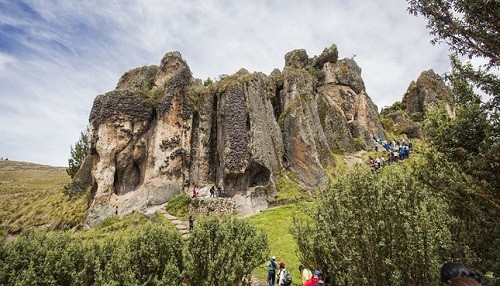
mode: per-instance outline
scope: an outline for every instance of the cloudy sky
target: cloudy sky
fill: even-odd
[[[217,78],[222,74],[231,74],[242,68],[268,74],[275,68],[283,69],[285,52],[304,47],[310,57],[320,54],[324,48],[336,44],[341,58],[353,56],[361,68],[367,91],[379,108],[400,100],[410,82],[416,79],[421,72],[432,68],[441,75],[449,68],[446,46],[431,46],[425,19],[407,14],[405,0],[310,0],[254,0],[242,1],[194,0],[190,1],[156,0],[89,1],[85,0],[63,1],[30,0],[24,1],[0,0],[0,156],[15,160],[66,167],[71,145],[78,140],[80,132],[86,128],[93,101],[97,95],[113,90],[119,78],[124,72],[139,66],[158,64],[165,53],[176,50],[180,52],[196,78]]]

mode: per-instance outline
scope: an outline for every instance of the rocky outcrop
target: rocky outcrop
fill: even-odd
[[[446,86],[442,78],[432,70],[428,70],[421,73],[416,81],[411,82],[406,92],[403,97],[402,103],[405,109],[415,121],[420,121],[428,108],[443,104],[450,116],[454,117],[454,97],[450,88]]]
[[[424,133],[421,121],[423,120],[428,109],[439,106],[443,106],[451,117],[455,116],[454,103],[454,96],[451,89],[445,83],[439,75],[435,74],[433,70],[429,70],[421,73],[417,80],[411,82],[407,90],[403,96],[402,102],[396,102],[390,107],[382,109],[381,114],[384,123],[387,130],[395,134],[403,134],[410,138],[424,138]]]
[[[145,210],[149,207],[166,203],[170,197],[182,191],[189,192],[192,185],[205,186],[218,185],[223,189],[222,196],[233,200],[236,210],[247,214],[265,209],[269,199],[273,198],[280,175],[284,171],[293,173],[304,188],[315,188],[326,183],[326,169],[334,167],[333,152],[353,151],[355,139],[370,147],[374,136],[383,136],[383,129],[378,117],[377,108],[367,95],[361,75],[361,70],[352,59],[338,59],[338,48],[334,44],[317,57],[309,58],[305,50],[296,50],[285,54],[285,68],[281,71],[277,69],[268,75],[241,70],[233,75],[221,77],[217,82],[206,86],[192,77],[189,67],[178,52],[166,53],[160,65],[138,68],[125,73],[119,81],[115,90],[99,96],[95,99],[90,118],[90,138],[91,154],[85,164],[93,195],[85,223],[89,226],[95,225],[107,216]]]

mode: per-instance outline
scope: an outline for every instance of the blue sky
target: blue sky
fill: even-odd
[[[180,1],[167,0],[79,1],[16,1],[0,0],[0,156],[15,160],[66,167],[71,145],[78,140],[80,132],[86,128],[93,101],[97,95],[113,90],[122,74],[135,67],[158,64],[165,53],[178,50],[190,67],[194,77],[205,79],[209,77],[217,78],[222,74],[231,74],[243,68],[268,74],[275,68],[283,69],[285,53],[298,48],[306,49],[310,57],[321,53],[324,48],[336,43],[341,58],[354,56],[361,69],[368,94],[380,108],[401,99],[409,84],[424,70],[433,69],[440,75],[449,69],[447,48],[443,45],[431,46],[425,19],[408,15],[405,0],[336,0],[304,1],[300,0],[274,1],[267,0],[231,1],[204,0]]]

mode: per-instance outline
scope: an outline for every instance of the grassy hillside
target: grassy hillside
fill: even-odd
[[[0,161],[0,232],[5,235],[7,233],[17,233],[23,229],[34,227],[40,227],[48,229],[70,229],[80,224],[87,207],[87,201],[85,196],[73,199],[70,199],[65,193],[64,185],[70,182],[70,177],[65,173],[65,168],[48,166],[22,162],[10,161]]]
[[[267,234],[271,252],[270,256],[276,256],[278,262],[283,260],[287,268],[293,276],[293,285],[300,285],[300,275],[298,268],[300,263],[297,251],[297,246],[290,232],[290,228],[293,224],[293,216],[304,216],[304,210],[309,210],[314,208],[314,204],[310,202],[308,203],[292,204],[267,210],[259,214],[249,217],[249,221],[258,229],[263,231]],[[263,281],[267,280],[267,269],[265,263],[253,271],[253,275]]]

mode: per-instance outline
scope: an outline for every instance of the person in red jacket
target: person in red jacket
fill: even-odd
[[[318,276],[322,273],[318,270],[315,270],[314,273],[313,277],[308,280],[306,280],[303,284],[303,286],[315,286],[319,280]]]

